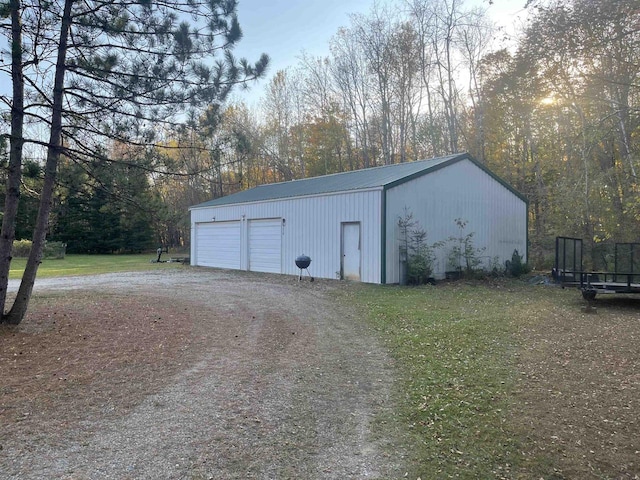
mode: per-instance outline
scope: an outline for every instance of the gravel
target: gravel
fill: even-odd
[[[374,425],[375,419],[393,409],[393,364],[376,338],[352,308],[337,301],[332,292],[345,284],[335,281],[300,282],[294,277],[193,268],[37,280],[34,296],[61,295],[73,303],[74,291],[93,292],[117,302],[120,296],[144,304],[159,298],[184,309],[186,318],[195,319],[192,344],[184,353],[184,363],[169,372],[161,388],[151,388],[128,409],[113,402],[102,415],[93,413],[76,422],[61,422],[55,431],[24,428],[0,441],[0,479],[236,479],[292,479],[399,478],[401,455],[388,456],[391,434]],[[69,408],[80,408],[70,399]],[[17,290],[17,284],[10,282],[10,290]],[[87,310],[86,315],[100,315]]]

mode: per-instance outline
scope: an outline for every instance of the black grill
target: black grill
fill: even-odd
[[[308,268],[311,262],[311,258],[309,256],[302,254],[295,259],[295,263],[298,268],[300,269],[299,276],[299,281],[301,280],[302,276],[302,270],[306,270],[306,271],[310,278],[310,281],[313,282],[314,278],[309,274]]]
[[[308,256],[303,254],[303,255],[298,256],[295,261],[296,265],[299,269],[307,269],[309,266],[311,262],[311,258]]]

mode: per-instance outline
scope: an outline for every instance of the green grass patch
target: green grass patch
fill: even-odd
[[[108,273],[151,270],[182,267],[181,263],[150,263],[156,258],[156,254],[144,254],[126,255],[66,255],[64,259],[53,259],[45,258],[39,268],[37,276],[41,278]],[[11,261],[10,278],[14,279],[21,278],[26,264],[26,258],[16,258]]]
[[[487,286],[461,283],[409,288],[405,287],[362,285],[346,292],[350,301],[369,312],[369,320],[385,341],[402,373],[401,386],[398,399],[399,407],[393,419],[383,419],[385,429],[401,431],[402,442],[409,453],[408,478],[513,478],[514,464],[518,462],[518,438],[509,430],[508,421],[510,396],[517,381],[514,357],[514,333],[517,326],[513,320],[520,308],[525,308],[533,289],[522,284]]]

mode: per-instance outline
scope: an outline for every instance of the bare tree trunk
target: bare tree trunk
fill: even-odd
[[[454,83],[452,61],[451,54],[452,56],[452,39],[451,26],[449,26],[445,43],[447,81],[447,101],[445,102],[447,123],[449,130],[449,138],[450,144],[449,149],[451,154],[458,152],[458,140],[457,113],[455,104],[456,100],[453,87]]]
[[[619,106],[616,106],[614,101],[611,101],[612,109],[616,114],[619,126],[619,136],[623,159],[627,161],[629,165],[632,177],[635,179],[637,178],[636,170],[634,164],[630,144],[630,137],[627,126],[629,115],[628,116],[629,109],[627,99],[629,95],[620,95],[623,100],[618,102]]]
[[[418,35],[417,41],[419,54],[421,84],[421,88],[425,93],[420,95],[420,105],[417,111],[420,111],[422,102],[426,100],[427,136],[426,140],[430,143],[424,146],[424,151],[415,153],[426,157],[439,155],[441,151],[438,137],[435,133],[435,117],[433,101],[430,84],[434,63],[432,59],[431,38],[435,35],[434,30],[434,17],[433,4],[420,0],[415,0],[410,4],[410,10]],[[414,141],[414,145],[417,145],[417,141]]]
[[[13,95],[11,109],[11,126],[10,151],[4,210],[0,238],[0,315],[4,321],[4,315],[10,267],[12,256],[12,248],[15,237],[16,220],[20,193],[22,154],[24,141],[23,136],[24,114],[24,84],[22,59],[22,28],[20,6],[19,0],[10,0],[10,11],[12,27],[12,65],[11,70]]]
[[[44,180],[39,209],[34,231],[31,250],[18,292],[17,296],[11,309],[6,316],[7,322],[11,324],[19,324],[25,316],[32,292],[38,268],[42,259],[56,178],[58,162],[61,154],[62,146],[62,118],[64,87],[64,82],[66,70],[65,66],[71,20],[71,12],[73,0],[66,0],[63,13],[54,82],[50,138],[48,146]]]

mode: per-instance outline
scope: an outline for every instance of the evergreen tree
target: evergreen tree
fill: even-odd
[[[66,0],[43,2],[39,0],[11,0],[0,3],[0,31],[11,44],[11,64],[0,69],[12,76],[10,155],[2,231],[0,235],[0,310],[4,322],[19,323],[25,314],[42,254],[53,201],[58,165],[61,155],[78,162],[90,157],[114,162],[106,154],[116,142],[151,146],[159,131],[167,130],[190,117],[184,112],[222,103],[234,87],[259,77],[264,73],[269,58],[264,54],[256,64],[234,58],[232,50],[242,35],[236,15],[237,2],[233,0],[89,0],[81,2]],[[18,294],[10,311],[5,314],[6,290],[21,178],[22,149],[25,142],[40,146],[46,159],[38,216],[34,227],[33,246]],[[29,122],[44,123],[49,133],[48,142],[25,135],[25,125]]]

